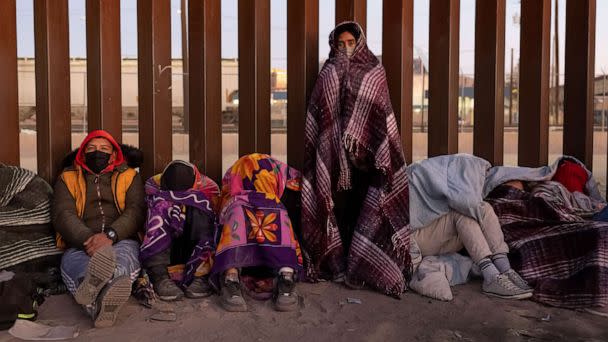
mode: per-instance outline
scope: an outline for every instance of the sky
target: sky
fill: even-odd
[[[287,44],[286,20],[287,0],[271,0],[271,67],[276,68],[286,68]],[[460,41],[460,69],[462,74],[474,74],[474,44],[475,0],[461,0]],[[86,39],[85,0],[69,0],[70,57],[86,57]],[[18,0],[17,8],[18,57],[34,57],[33,0]],[[237,8],[238,0],[222,0],[222,58],[236,58],[238,54],[237,42],[238,36],[238,14]],[[137,0],[121,0],[121,48],[123,57],[137,58],[137,31],[136,8]],[[428,61],[429,0],[416,0],[414,7],[414,55]],[[608,45],[602,43],[608,40],[608,21],[600,19],[608,17],[608,0],[597,1],[596,50],[596,74],[602,74],[602,68],[608,74]],[[376,54],[380,54],[382,49],[382,0],[367,0],[367,35],[369,48]],[[519,26],[513,18],[519,13],[519,0],[507,0],[505,61],[505,68],[510,68],[510,52],[512,48],[516,61],[519,55]],[[320,0],[319,23],[319,60],[325,59],[329,51],[327,38],[334,26],[335,1]],[[172,57],[181,59],[181,43],[180,0],[171,0],[172,34]],[[565,0],[560,0],[560,63],[563,74],[565,26]]]

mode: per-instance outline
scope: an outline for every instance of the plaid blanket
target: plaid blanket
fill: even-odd
[[[602,222],[587,221],[572,213],[567,207],[560,205],[558,201],[550,201],[545,198],[507,186],[499,186],[491,192],[486,199],[493,207],[500,221],[506,241],[510,248],[510,258],[512,265],[534,288],[534,300],[554,306],[569,308],[587,308],[595,306],[604,306],[608,304],[608,223]]]
[[[302,229],[305,264],[308,278],[314,281],[320,278],[332,279],[343,274],[348,284],[357,286],[368,285],[389,295],[398,296],[405,290],[404,270],[409,270],[409,205],[408,180],[396,120],[390,102],[384,69],[377,59],[367,47],[363,33],[358,23],[347,22],[339,25],[349,25],[358,31],[359,38],[351,58],[337,48],[337,39],[334,35],[338,28],[330,34],[330,56],[321,71],[310,99],[305,129],[305,160],[302,189]],[[348,214],[358,216],[353,230],[345,233],[338,223],[334,211],[334,195],[359,187],[361,183],[353,180],[353,175],[364,173],[369,180],[369,187],[355,190],[364,194],[360,211]],[[350,245],[343,241],[346,236],[350,241]]]

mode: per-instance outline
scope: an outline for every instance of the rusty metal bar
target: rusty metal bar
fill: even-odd
[[[144,165],[139,169],[145,177],[149,177],[162,171],[165,165],[172,160],[172,126],[171,67],[171,35],[170,0],[139,0],[137,4],[138,38],[138,45],[139,133],[139,145],[144,154]]]
[[[36,66],[35,70],[36,82],[36,116],[37,138],[37,167],[39,175],[52,184],[60,171],[63,158],[71,149],[70,87],[69,46],[68,15],[68,0],[35,0],[34,5],[34,21]]]
[[[270,122],[270,0],[238,0],[238,26],[239,82],[239,155],[256,152],[263,153],[271,153]]]
[[[518,162],[520,166],[536,167],[546,165],[548,160],[549,81],[550,55],[551,0],[521,0],[520,74],[519,105],[519,113]]]
[[[180,16],[182,37],[181,41],[182,45],[182,76],[183,98],[183,126],[186,131],[189,131],[189,82],[188,78],[189,72],[189,50],[188,37],[187,0],[181,0],[180,5]]]
[[[16,4],[15,0],[0,1],[0,75],[2,75],[2,82],[0,82],[0,116],[2,123],[0,126],[0,143],[2,147],[0,150],[0,162],[12,165],[19,166],[20,161],[19,140],[19,132],[18,91],[17,39],[16,22]]]
[[[429,61],[429,82],[428,137],[428,157],[445,154],[458,153],[458,95],[459,69],[459,34],[460,0],[430,0]]]
[[[361,26],[364,32],[366,32],[367,12],[367,0],[336,0],[335,5],[335,24],[337,25],[345,21],[354,21],[358,22]]]
[[[304,130],[308,100],[315,83],[319,67],[318,56],[319,0],[288,0],[287,5],[287,71],[289,79],[288,83],[287,102],[287,158],[290,165],[301,170],[304,164]]]
[[[188,1],[188,31],[189,71],[188,84],[190,89],[189,106],[190,119],[189,123],[190,143],[190,159],[202,171],[215,180],[220,182],[222,175],[222,133],[221,108],[221,0],[207,0],[203,1]]]
[[[593,122],[594,100],[595,36],[596,12],[596,0],[580,0],[574,1],[568,0],[566,4],[565,81],[564,88],[564,117],[563,150],[564,154],[573,156],[584,162],[588,169],[592,169],[593,159]]]
[[[476,2],[475,27],[475,70],[474,85],[475,89],[474,124],[474,154],[489,161],[494,165],[502,165],[503,161],[504,127],[504,69],[505,47],[505,0],[485,0]]]
[[[383,9],[383,42],[382,61],[386,70],[388,87],[394,112],[400,127],[401,139],[405,157],[407,162],[411,164],[413,151],[412,138],[413,62],[413,0],[384,0]]]
[[[88,118],[88,131],[103,129],[111,133],[116,140],[121,141],[122,137],[122,115],[121,82],[120,9],[120,0],[86,1],[86,17],[87,25],[86,29],[87,41],[87,94],[88,104],[87,108]]]

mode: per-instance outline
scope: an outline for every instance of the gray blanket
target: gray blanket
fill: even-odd
[[[413,230],[421,228],[447,213],[451,208],[463,214],[476,219],[480,217],[480,209],[483,199],[482,195],[486,173],[491,166],[488,161],[468,154],[457,154],[434,157],[408,165],[408,173],[410,184],[410,224]]]
[[[552,165],[536,168],[499,166],[493,167],[487,172],[485,183],[483,190],[483,197],[486,198],[491,191],[503,183],[514,180],[529,181],[547,181],[552,179],[556,172],[558,165],[562,160],[567,159],[577,163],[585,168],[590,178],[586,184],[587,193],[591,198],[604,201],[597,184],[590,171],[586,168],[584,164],[574,157],[564,156],[555,161]]]

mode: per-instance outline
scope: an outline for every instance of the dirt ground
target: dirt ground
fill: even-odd
[[[582,312],[549,307],[530,301],[513,301],[490,298],[480,293],[480,281],[473,282],[453,288],[455,299],[451,302],[438,302],[408,291],[399,300],[366,290],[354,291],[334,283],[299,284],[298,289],[301,296],[301,305],[299,312],[279,313],[274,311],[270,302],[259,302],[247,298],[250,311],[245,313],[228,313],[219,306],[219,296],[197,300],[185,300],[171,304],[177,315],[177,322],[159,322],[150,320],[150,316],[156,312],[131,301],[123,308],[114,327],[105,329],[94,329],[91,322],[76,303],[67,295],[55,296],[48,299],[41,308],[39,321],[51,325],[78,325],[81,334],[75,341],[314,341],[529,341],[608,341],[608,319]],[[17,341],[6,332],[0,332],[0,341]],[[362,304],[349,304],[348,297],[360,299]]]

